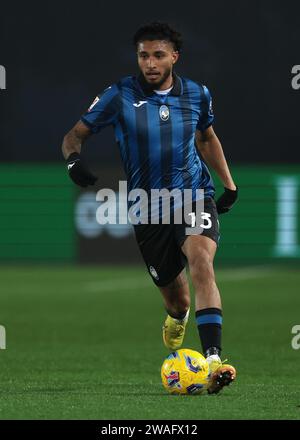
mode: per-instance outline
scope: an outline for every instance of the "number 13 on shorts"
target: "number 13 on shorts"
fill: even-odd
[[[211,217],[211,213],[201,212],[200,218],[205,222],[198,225],[196,225],[196,214],[195,212],[191,212],[187,215],[191,217],[191,226],[192,228],[196,226],[197,226],[204,229],[210,229],[212,225]]]

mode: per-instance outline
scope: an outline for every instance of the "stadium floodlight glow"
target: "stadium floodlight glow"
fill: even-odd
[[[6,70],[4,66],[2,65],[0,65],[0,88],[1,90],[5,90],[6,88]]]
[[[276,231],[276,241],[273,253],[275,257],[300,257],[300,249],[298,233],[298,202],[299,180],[298,176],[276,176],[277,202]]]

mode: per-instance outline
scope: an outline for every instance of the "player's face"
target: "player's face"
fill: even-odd
[[[170,87],[170,81],[172,77],[172,72],[173,66],[176,62],[179,56],[178,52],[174,50],[172,43],[162,40],[146,41],[139,42],[137,50],[138,62],[141,71],[147,82],[157,89],[161,89]]]

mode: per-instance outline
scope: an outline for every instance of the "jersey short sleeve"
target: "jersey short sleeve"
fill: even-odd
[[[89,108],[81,117],[81,121],[91,129],[93,133],[97,133],[103,128],[110,125],[114,124],[118,117],[119,109],[119,90],[116,85],[112,85],[106,89],[100,94],[95,98],[93,102]]]
[[[200,99],[200,115],[199,120],[197,125],[197,129],[201,131],[205,131],[214,121],[214,117],[212,105],[212,98],[210,93],[207,87],[203,85],[202,87]]]

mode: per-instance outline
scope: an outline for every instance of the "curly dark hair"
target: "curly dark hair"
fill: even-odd
[[[137,30],[133,38],[133,42],[136,48],[139,42],[147,40],[151,41],[158,40],[163,40],[171,42],[173,44],[174,50],[180,52],[182,47],[182,38],[181,34],[173,29],[166,23],[156,22],[152,22],[141,27]]]

